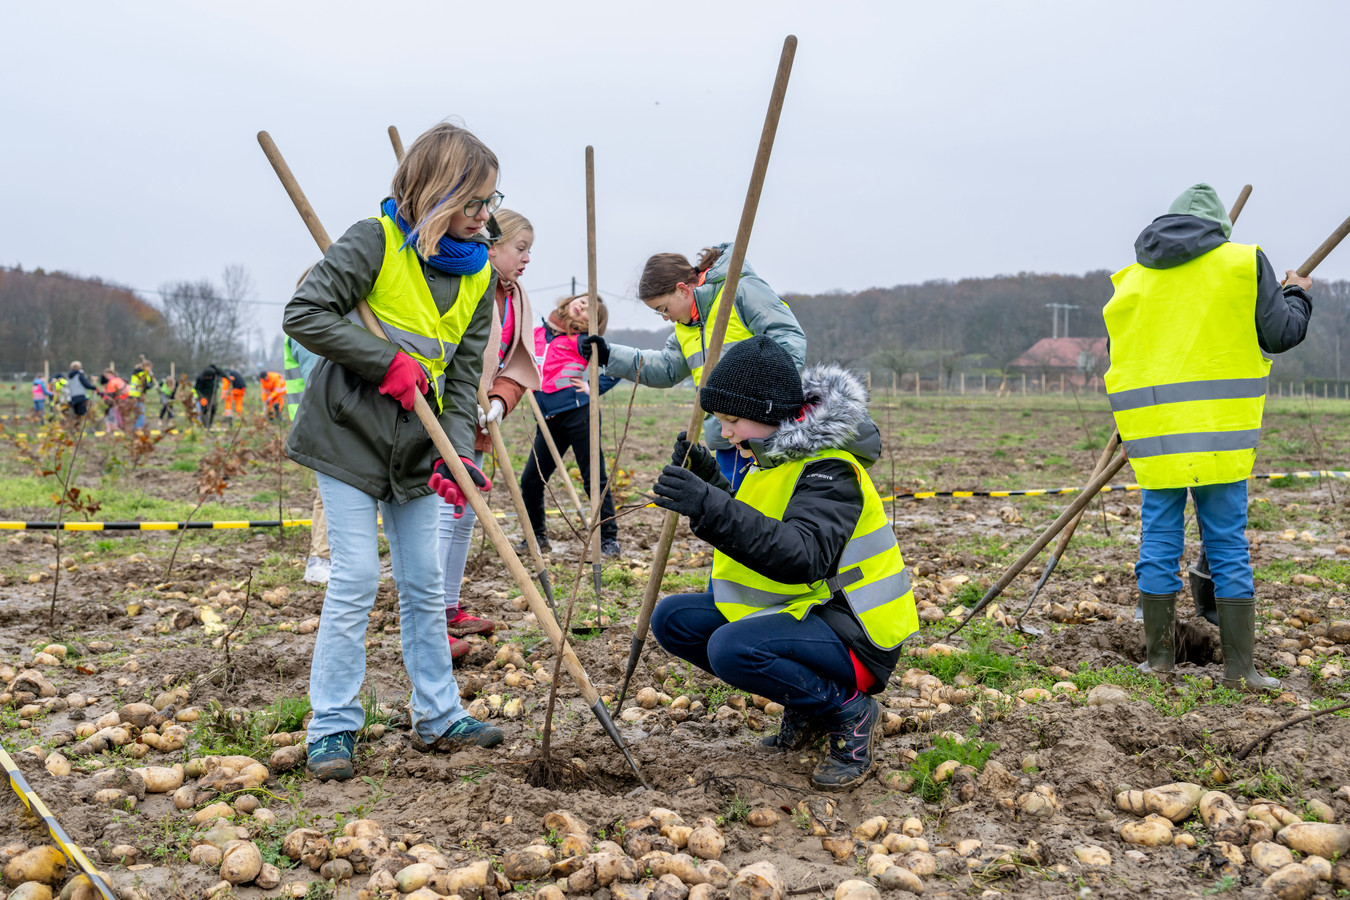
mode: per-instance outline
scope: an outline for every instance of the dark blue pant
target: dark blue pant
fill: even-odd
[[[1198,486],[1190,489],[1217,598],[1246,599],[1254,597],[1254,583],[1246,534],[1248,483],[1244,480],[1226,484]],[[1188,489],[1143,490],[1140,555],[1135,571],[1140,592],[1155,594],[1174,593],[1183,587],[1178,573],[1184,542],[1184,512]]]
[[[809,717],[830,718],[856,691],[856,678],[849,650],[831,627],[816,615],[807,615],[801,622],[786,613],[761,616],[730,622],[716,609],[711,592],[666,596],[656,607],[649,627],[663,648],[738,689],[766,697]]]

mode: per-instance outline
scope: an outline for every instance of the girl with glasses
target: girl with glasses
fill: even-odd
[[[502,731],[471,718],[459,700],[445,624],[441,558],[434,540],[443,501],[462,508],[465,500],[412,408],[422,393],[454,446],[470,454],[476,425],[476,392],[490,335],[497,278],[490,263],[487,239],[479,234],[497,203],[498,158],[469,131],[444,123],[419,136],[400,163],[377,216],[360,221],[334,242],[296,291],[285,310],[284,331],[319,358],[306,382],[285,449],[292,459],[315,470],[326,514],[331,567],[311,668],[309,693],[314,713],[308,729],[308,771],[320,780],[352,778],[355,737],[366,716],[359,700],[365,673],[365,634],[380,578],[377,514],[382,518],[400,604],[402,653],[412,686],[411,717],[415,749],[448,751],[502,743]],[[355,306],[364,299],[381,323],[383,337],[363,329]],[[490,486],[471,458],[462,458],[481,490]]]

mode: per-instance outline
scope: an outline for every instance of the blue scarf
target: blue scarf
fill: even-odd
[[[424,261],[433,268],[453,275],[466,275],[478,273],[488,262],[488,247],[481,242],[456,240],[446,235],[439,240],[436,254]],[[411,227],[398,212],[397,206],[393,198],[386,198],[381,205],[382,212],[395,221],[406,239],[400,250],[412,245],[415,251],[416,232],[410,233]]]

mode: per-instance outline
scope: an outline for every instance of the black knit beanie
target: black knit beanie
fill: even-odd
[[[800,415],[804,402],[801,380],[794,361],[775,341],[762,334],[736,343],[723,353],[699,393],[700,405],[705,411],[775,425]]]

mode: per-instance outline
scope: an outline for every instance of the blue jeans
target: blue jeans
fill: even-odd
[[[1254,584],[1246,536],[1248,485],[1244,480],[1225,484],[1200,486],[1189,489],[1193,494],[1203,542],[1214,584],[1215,596],[1228,599],[1248,599],[1254,597]],[[1179,571],[1184,545],[1184,513],[1188,488],[1144,490],[1141,514],[1142,531],[1139,560],[1135,568],[1139,590],[1144,593],[1165,594],[1179,591],[1182,587]]]
[[[711,593],[667,595],[654,609],[650,630],[663,648],[738,689],[761,695],[810,717],[832,716],[856,691],[856,677],[849,650],[833,629],[818,616],[809,614],[799,621],[787,613],[766,615],[730,622],[717,610]]]
[[[457,520],[453,517],[453,506],[441,502],[439,517],[439,552],[442,560],[444,605],[447,610],[459,608],[463,577],[476,518],[472,505],[465,504],[462,517]],[[473,462],[481,469],[484,454],[480,451],[474,453]],[[522,522],[522,528],[529,527]]]
[[[720,449],[715,451],[715,455],[720,471],[730,484],[733,493],[738,487],[745,474],[753,463],[752,459],[741,456],[735,447],[728,449]]]
[[[361,491],[325,474],[315,473],[327,517],[332,566],[312,659],[309,692],[314,715],[308,727],[308,743],[336,733],[361,730],[365,719],[359,696],[365,675],[367,617],[374,604],[379,578],[376,507],[382,516],[399,597],[402,655],[412,684],[411,713],[413,730],[430,744],[465,715],[453,672],[442,601],[440,557],[432,537],[443,501],[433,493],[399,505],[380,502]]]

